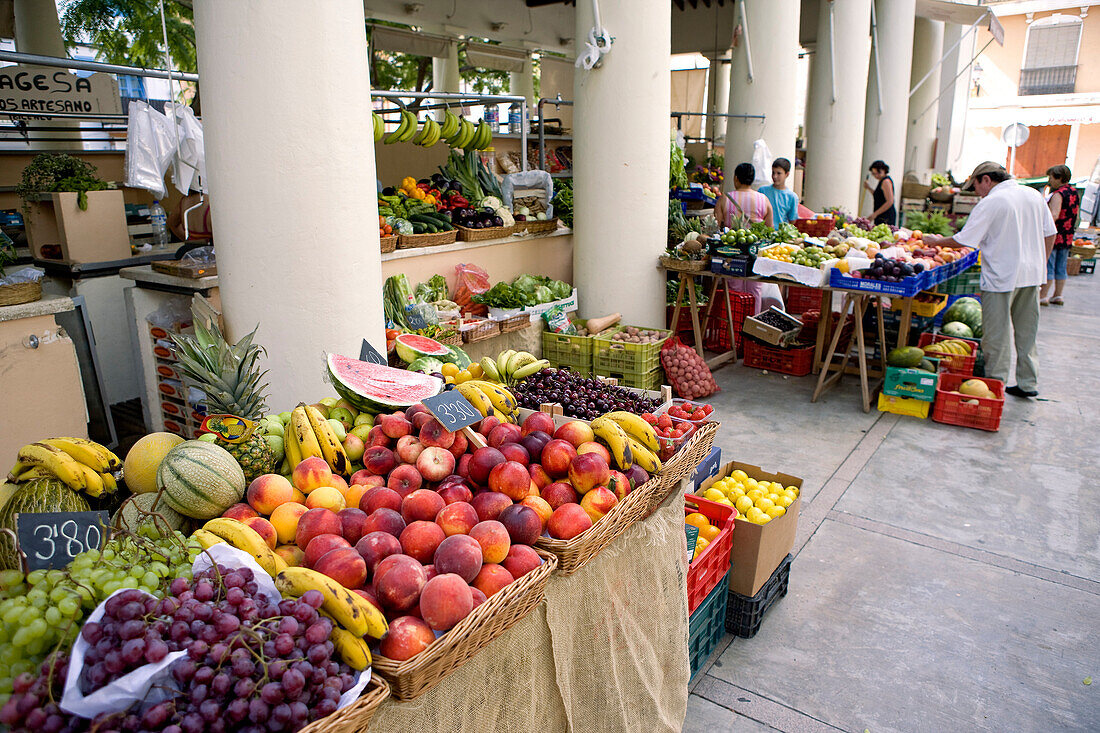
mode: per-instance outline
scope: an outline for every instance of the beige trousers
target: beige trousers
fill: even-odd
[[[985,376],[1000,380],[1008,386],[1013,341],[1016,353],[1016,383],[1023,391],[1037,391],[1037,378],[1038,364],[1036,340],[1039,320],[1039,286],[1030,286],[1007,292],[981,292],[983,338],[982,347],[985,357]]]

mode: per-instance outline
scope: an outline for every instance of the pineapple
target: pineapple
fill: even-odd
[[[266,409],[264,390],[267,385],[259,383],[266,373],[259,370],[258,358],[267,351],[253,343],[255,330],[232,346],[227,342],[217,324],[217,315],[204,299],[197,301],[193,310],[195,335],[174,335],[178,364],[186,385],[203,390],[209,414],[227,414],[258,422]],[[228,451],[239,463],[248,482],[261,475],[275,471],[277,467],[276,455],[264,437],[261,430],[257,430],[243,442],[231,443],[219,437],[214,442]]]

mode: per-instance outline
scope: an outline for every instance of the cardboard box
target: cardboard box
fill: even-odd
[[[53,193],[39,201],[31,202],[26,227],[28,242],[36,259],[60,261],[69,264],[104,262],[123,260],[131,256],[131,252],[122,190],[106,190],[87,192],[88,208],[82,211],[78,206],[78,193]]]
[[[721,450],[718,446],[714,446],[705,458],[702,460],[693,473],[693,492],[700,492],[700,487],[703,482],[717,474],[721,464]]]
[[[728,590],[751,598],[756,594],[793,548],[801,502],[800,496],[787,509],[785,514],[763,525],[758,525],[741,518],[736,518]],[[722,478],[739,469],[757,480],[775,481],[785,486],[796,486],[801,491],[803,478],[780,473],[770,473],[757,466],[734,461],[724,464],[715,475],[702,483],[697,492],[701,493]]]
[[[878,410],[885,412],[916,417],[924,419],[928,417],[930,408],[934,403],[911,398],[895,396],[880,393],[878,400]]]
[[[764,342],[775,346],[786,347],[795,341],[802,329],[802,321],[773,306],[767,311],[776,313],[791,324],[790,328],[781,329],[759,320],[759,316],[750,316],[746,318],[742,329],[744,333],[757,338]]]
[[[904,368],[887,366],[884,384],[882,391],[884,395],[908,398],[928,402],[934,402],[936,394],[936,387],[938,383],[938,374],[914,368]]]

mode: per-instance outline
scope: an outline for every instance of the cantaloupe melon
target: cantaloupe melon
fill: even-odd
[[[245,476],[240,466],[230,453],[215,444],[193,440],[182,443],[171,449],[160,464],[157,474],[157,486],[165,489],[164,495],[169,507],[186,516],[198,519],[210,519],[218,516],[234,503],[241,501],[246,488]]]
[[[149,493],[157,491],[156,476],[161,462],[171,449],[185,441],[183,437],[167,432],[158,432],[144,436],[136,442],[126,455],[123,470],[123,479],[131,493],[136,494]]]
[[[159,496],[155,493],[141,493],[133,496],[126,500],[112,518],[112,525],[136,534],[145,527],[159,530],[158,534],[163,535],[175,530],[183,532],[188,528],[189,520],[169,506],[164,496]],[[160,516],[148,516],[142,512],[149,512]]]

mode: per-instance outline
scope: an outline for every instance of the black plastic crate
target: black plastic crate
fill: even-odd
[[[741,638],[752,638],[759,631],[764,615],[775,601],[787,595],[792,557],[788,555],[755,596],[750,598],[730,591],[726,610],[725,625],[726,631]]]

